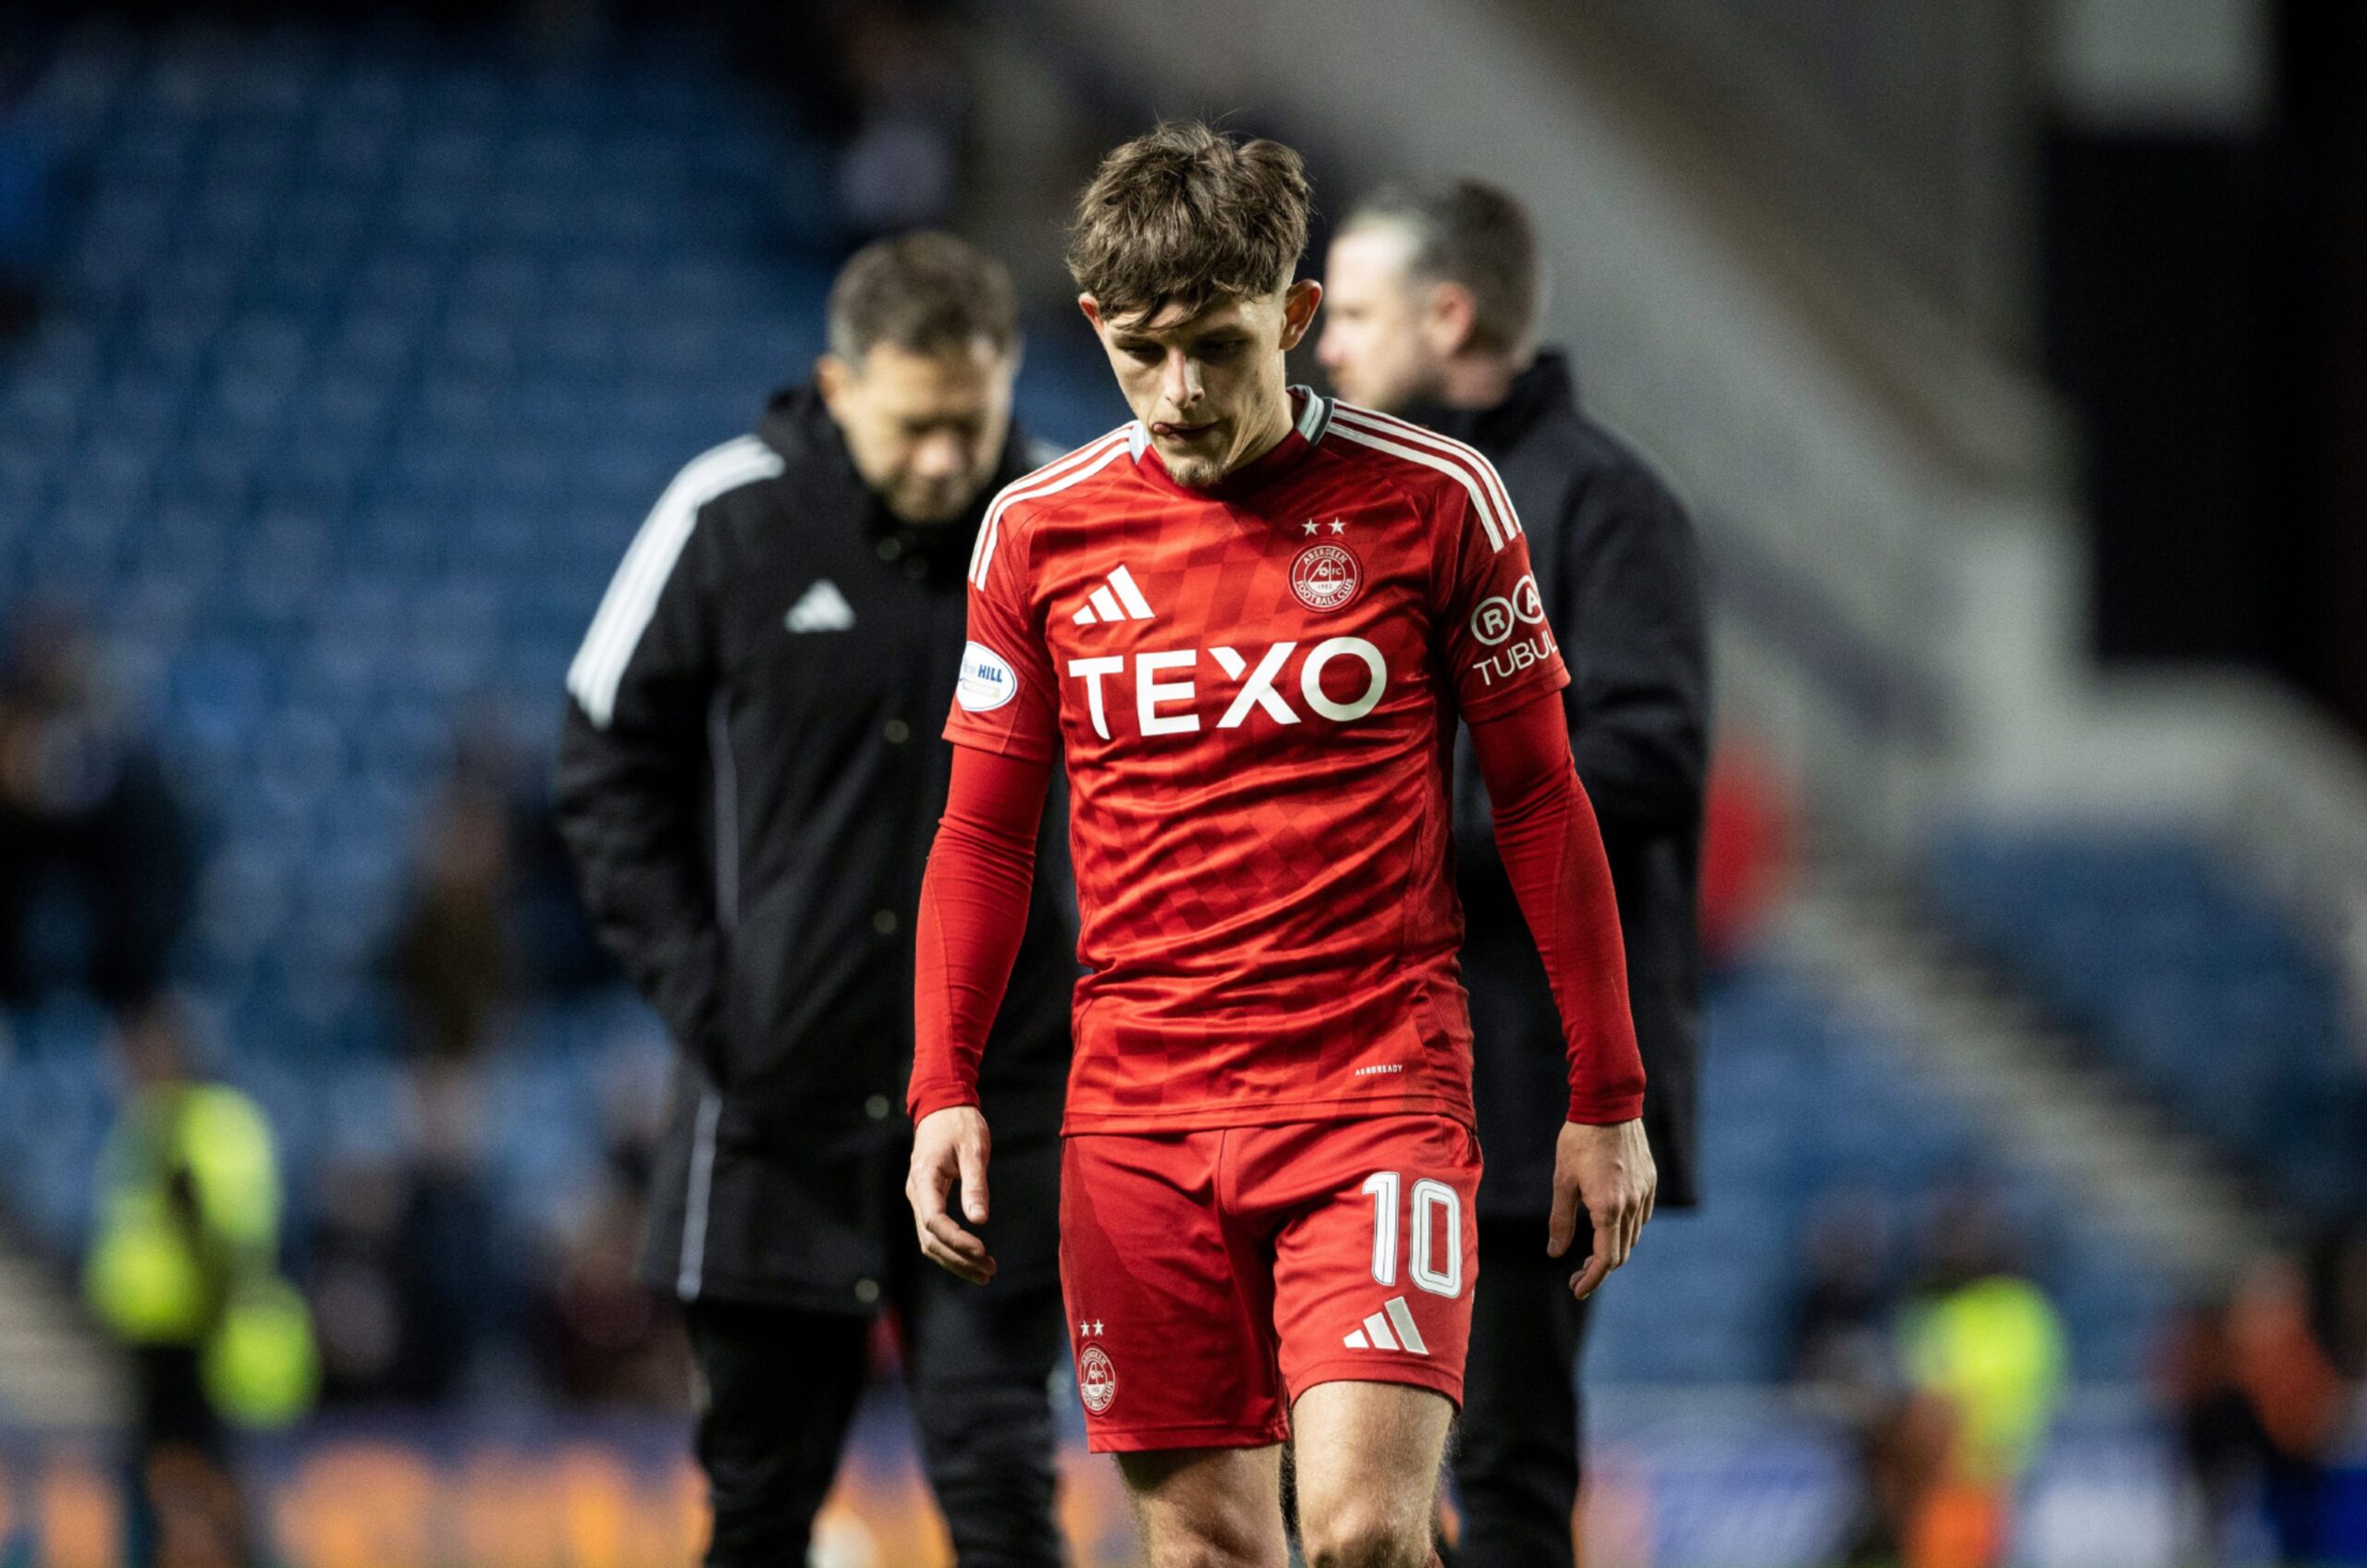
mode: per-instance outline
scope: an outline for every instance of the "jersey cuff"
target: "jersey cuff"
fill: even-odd
[[[1606,1093],[1573,1091],[1566,1118],[1569,1122],[1584,1125],[1615,1125],[1640,1119],[1643,1108],[1643,1093],[1639,1090]]]
[[[916,1124],[929,1114],[946,1109],[980,1106],[980,1099],[975,1084],[966,1084],[951,1078],[913,1082],[908,1091],[907,1109],[912,1121]]]

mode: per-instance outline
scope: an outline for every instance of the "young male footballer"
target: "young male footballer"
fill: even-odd
[[[1655,1192],[1612,885],[1557,692],[1568,681],[1503,485],[1472,448],[1285,384],[1284,354],[1308,332],[1322,289],[1294,276],[1305,244],[1310,187],[1290,148],[1170,123],[1115,150],[1080,199],[1068,263],[1135,420],[1006,488],[989,510],[969,569],[969,640],[948,730],[956,760],[919,907],[911,1199],[923,1252],[963,1279],[987,1280],[996,1262],[971,1229],[988,1216],[989,1134],[973,1085],[1027,904],[1036,823],[1055,756],[1066,766],[1082,925],[1060,1208],[1063,1287],[1090,1445],[1117,1454],[1155,1564],[1284,1564],[1279,1444],[1293,1439],[1302,1542],[1312,1563],[1418,1564],[1429,1555],[1433,1492],[1461,1379],[1477,1270],[1470,1020],[1455,961],[1462,929],[1452,869],[1449,762],[1457,717],[1470,727],[1507,871],[1538,943],[1565,1028],[1569,1092],[1545,1247],[1559,1256],[1588,1212],[1593,1245],[1570,1287],[1583,1295],[1627,1257]]]

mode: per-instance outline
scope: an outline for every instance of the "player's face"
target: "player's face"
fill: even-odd
[[[1129,406],[1144,425],[1171,476],[1185,486],[1205,487],[1270,448],[1289,430],[1290,413],[1283,355],[1304,337],[1323,295],[1320,285],[1305,279],[1263,297],[1225,299],[1193,316],[1171,305],[1146,318],[1108,319],[1091,294],[1080,296],[1080,307],[1097,329]]]
[[[965,351],[921,355],[884,343],[875,345],[855,363],[827,355],[816,364],[816,386],[843,436],[859,474],[894,516],[912,524],[949,522],[963,514],[991,481],[1009,433],[1018,356],[981,339]]]
[[[1317,357],[1341,396],[1349,401],[1390,412],[1437,397],[1453,345],[1434,306],[1436,288],[1411,275],[1412,239],[1395,227],[1376,225],[1353,228],[1334,240],[1328,252],[1325,283],[1329,303]]]

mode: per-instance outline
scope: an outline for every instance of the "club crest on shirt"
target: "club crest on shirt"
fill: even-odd
[[[1098,1344],[1085,1347],[1078,1361],[1078,1384],[1081,1400],[1087,1411],[1098,1415],[1107,1412],[1114,1401],[1117,1386],[1114,1367],[1109,1356]]]
[[[1313,611],[1328,612],[1343,608],[1357,595],[1364,579],[1360,560],[1345,544],[1327,542],[1307,545],[1296,557],[1291,570],[1291,585],[1299,601]]]

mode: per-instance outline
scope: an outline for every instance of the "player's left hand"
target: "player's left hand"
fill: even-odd
[[[1584,1300],[1626,1260],[1654,1207],[1658,1174],[1640,1119],[1608,1126],[1565,1122],[1558,1138],[1549,1234],[1549,1256],[1561,1258],[1573,1244],[1580,1208],[1591,1218],[1592,1252],[1568,1282],[1575,1296]]]

